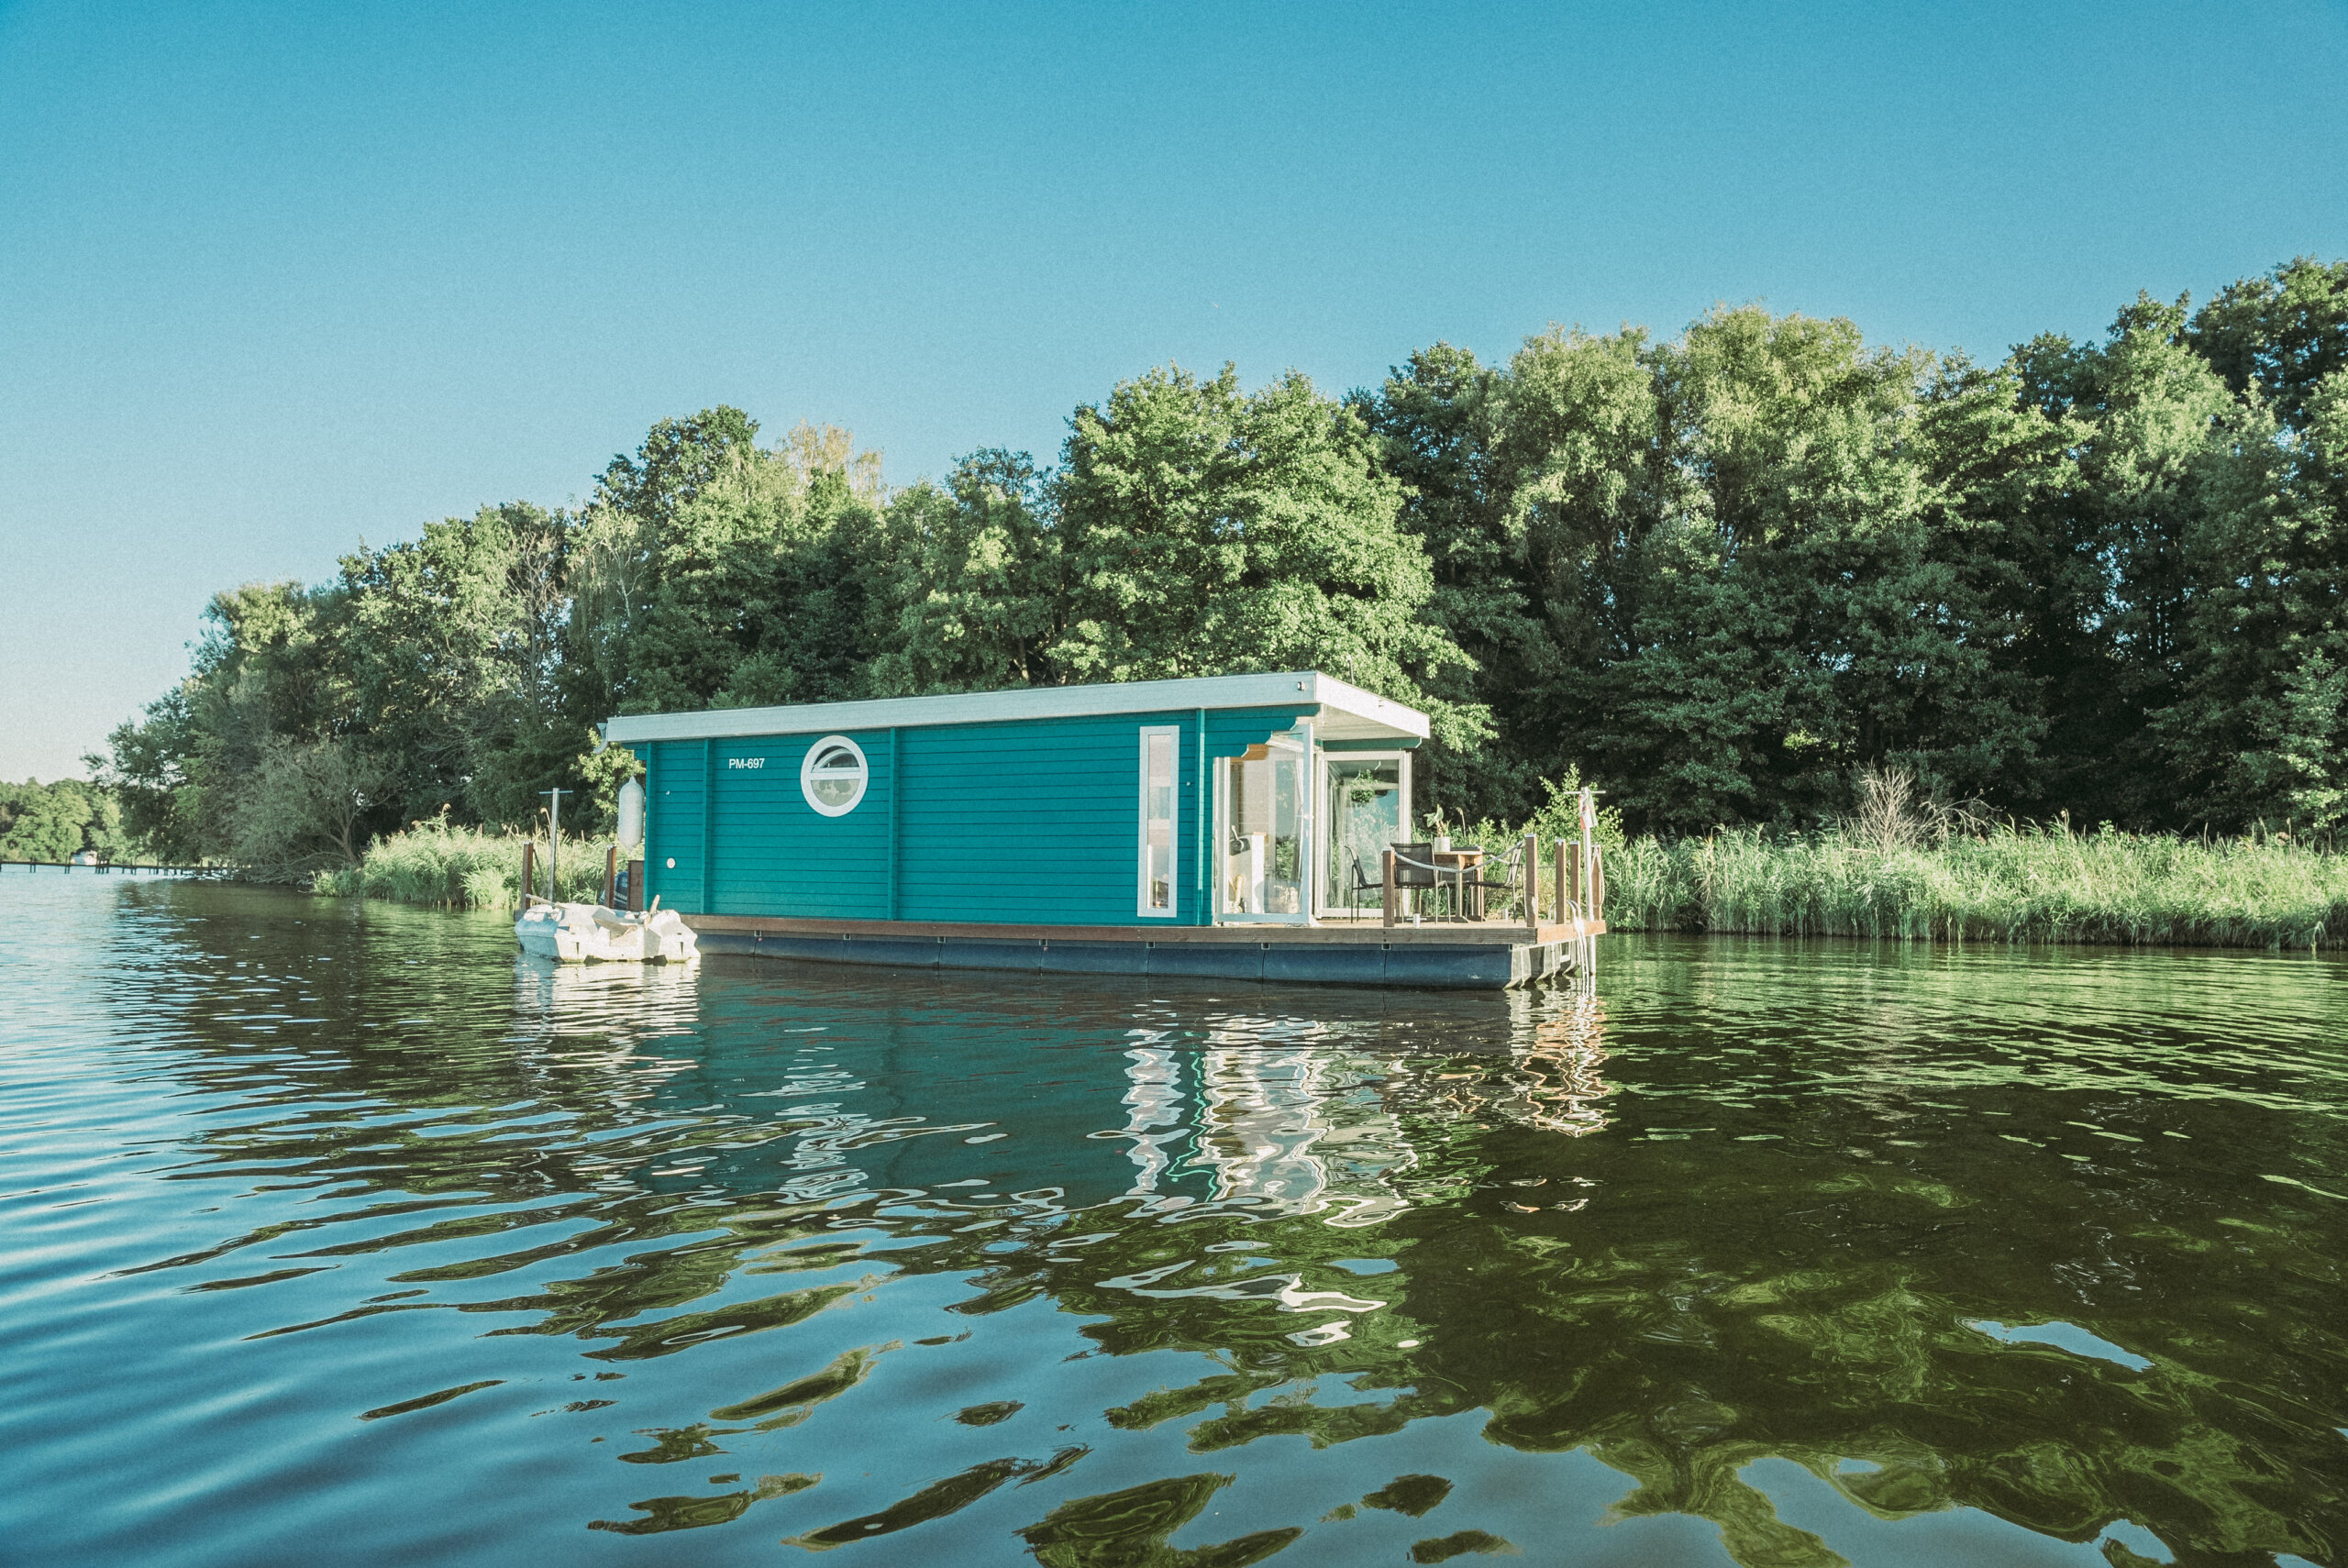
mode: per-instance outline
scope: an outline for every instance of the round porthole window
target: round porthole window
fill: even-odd
[[[856,743],[844,736],[831,735],[819,740],[808,750],[802,767],[802,791],[813,811],[828,817],[843,816],[858,805],[865,794],[869,775],[866,757]]]

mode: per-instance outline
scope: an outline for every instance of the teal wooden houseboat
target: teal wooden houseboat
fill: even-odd
[[[1600,923],[1588,918],[1542,921],[1532,855],[1477,856],[1481,874],[1421,870],[1428,862],[1389,853],[1410,839],[1412,755],[1429,734],[1426,715],[1327,676],[1307,671],[618,717],[604,731],[647,761],[647,817],[639,895],[683,914],[706,950],[869,964],[1498,988],[1583,966]],[[1525,886],[1512,898],[1491,874],[1512,866]],[[1551,913],[1582,916],[1589,900],[1557,897]]]

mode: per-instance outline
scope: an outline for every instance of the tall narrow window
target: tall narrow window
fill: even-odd
[[[1170,726],[1140,730],[1140,801],[1139,893],[1137,911],[1144,918],[1172,918],[1176,913],[1176,811],[1179,730]]]

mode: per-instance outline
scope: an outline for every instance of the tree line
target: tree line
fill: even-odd
[[[86,850],[107,861],[135,859],[136,844],[124,826],[120,807],[113,792],[101,784],[70,779],[45,785],[29,778],[20,785],[0,781],[0,861],[63,862]]]
[[[1731,823],[1803,828],[1844,810],[1863,768],[1905,766],[1945,800],[2150,830],[2335,823],[2348,804],[2348,266],[2302,258],[2193,303],[2137,297],[2099,342],[2043,334],[1997,361],[1867,344],[1851,322],[1718,307],[1673,337],[1551,328],[1494,365],[1445,343],[1413,353],[1379,385],[1333,397],[1293,371],[1262,387],[1156,368],[1076,409],[1055,463],[993,448],[969,454],[942,480],[892,489],[843,430],[803,425],[771,446],[732,407],[660,422],[571,511],[506,502],[344,558],[330,582],[248,584],[212,600],[188,678],[114,734],[99,765],[131,827],[162,852],[288,870],[357,858],[371,836],[424,818],[516,824],[557,784],[606,801],[630,759],[593,742],[609,714],[1314,667],[1432,713],[1421,799],[1475,817],[1522,819],[1569,767],[1607,790],[1632,829],[1678,834]]]

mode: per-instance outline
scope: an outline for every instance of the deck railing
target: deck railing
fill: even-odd
[[[1507,853],[1479,864],[1447,865],[1418,861],[1391,847],[1381,853],[1382,923],[1390,928],[1409,917],[1404,907],[1411,892],[1426,889],[1455,889],[1455,910],[1451,922],[1472,922],[1474,918],[1464,913],[1467,889],[1503,889],[1501,902],[1516,916],[1510,923],[1538,926],[1543,904],[1537,836],[1528,834]],[[1586,845],[1560,839],[1554,844],[1548,909],[1556,923],[1602,919],[1605,888],[1601,849],[1593,840]],[[1506,884],[1492,882],[1485,873],[1497,867],[1510,870]],[[1407,880],[1398,878],[1398,871],[1420,873]]]

